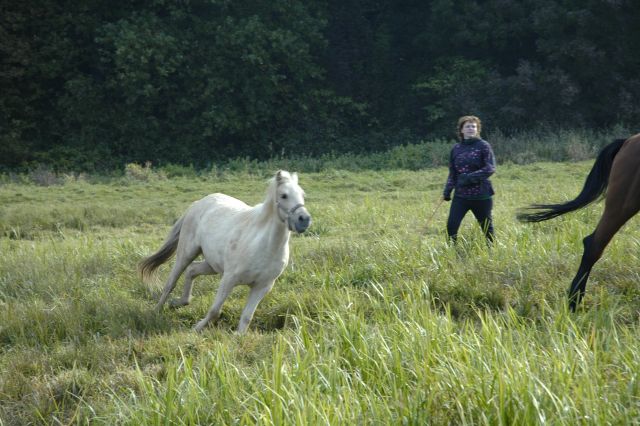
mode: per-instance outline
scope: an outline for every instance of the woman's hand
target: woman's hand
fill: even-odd
[[[466,186],[471,185],[475,183],[475,181],[472,177],[467,174],[459,174],[457,178],[457,183],[461,186]]]

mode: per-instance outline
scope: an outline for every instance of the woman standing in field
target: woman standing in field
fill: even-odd
[[[457,133],[459,140],[452,148],[449,161],[449,172],[442,197],[446,201],[451,201],[451,192],[455,191],[447,222],[447,234],[455,244],[460,225],[467,212],[471,210],[481,227],[489,243],[494,242],[494,232],[492,218],[493,197],[494,191],[489,178],[496,170],[494,155],[490,144],[481,138],[481,122],[478,117],[470,115],[458,118]]]

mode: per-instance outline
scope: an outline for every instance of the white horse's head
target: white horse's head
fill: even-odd
[[[275,188],[275,202],[277,206],[277,214],[282,221],[287,223],[289,230],[301,233],[305,231],[311,225],[311,217],[304,205],[304,191],[298,184],[298,177],[296,173],[291,173],[281,170],[276,173],[273,181]]]

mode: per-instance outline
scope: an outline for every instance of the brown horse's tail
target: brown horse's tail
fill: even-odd
[[[160,249],[155,253],[139,262],[138,269],[139,274],[142,280],[145,281],[150,277],[157,268],[171,258],[174,254],[178,245],[179,237],[184,218],[184,215],[174,224],[166,240]]]
[[[528,222],[538,222],[554,218],[563,214],[580,209],[595,201],[604,193],[608,185],[609,176],[614,158],[625,141],[625,139],[617,139],[602,149],[597,158],[586,180],[582,190],[576,198],[563,204],[536,204],[529,207],[529,210],[536,210],[528,213],[522,212],[517,214],[518,220]]]

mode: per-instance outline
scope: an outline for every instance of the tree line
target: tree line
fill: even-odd
[[[22,1],[0,0],[0,167],[9,171],[41,163],[63,169],[92,170],[113,168],[131,162],[190,164],[200,168],[225,159],[243,157],[262,159],[284,156],[313,156],[329,153],[380,151],[412,141],[453,136],[454,121],[459,115],[471,113],[481,116],[487,128],[510,132],[546,127],[598,129],[616,124],[635,124],[640,114],[640,2],[633,0],[311,0],[303,3],[286,0],[28,0]]]

